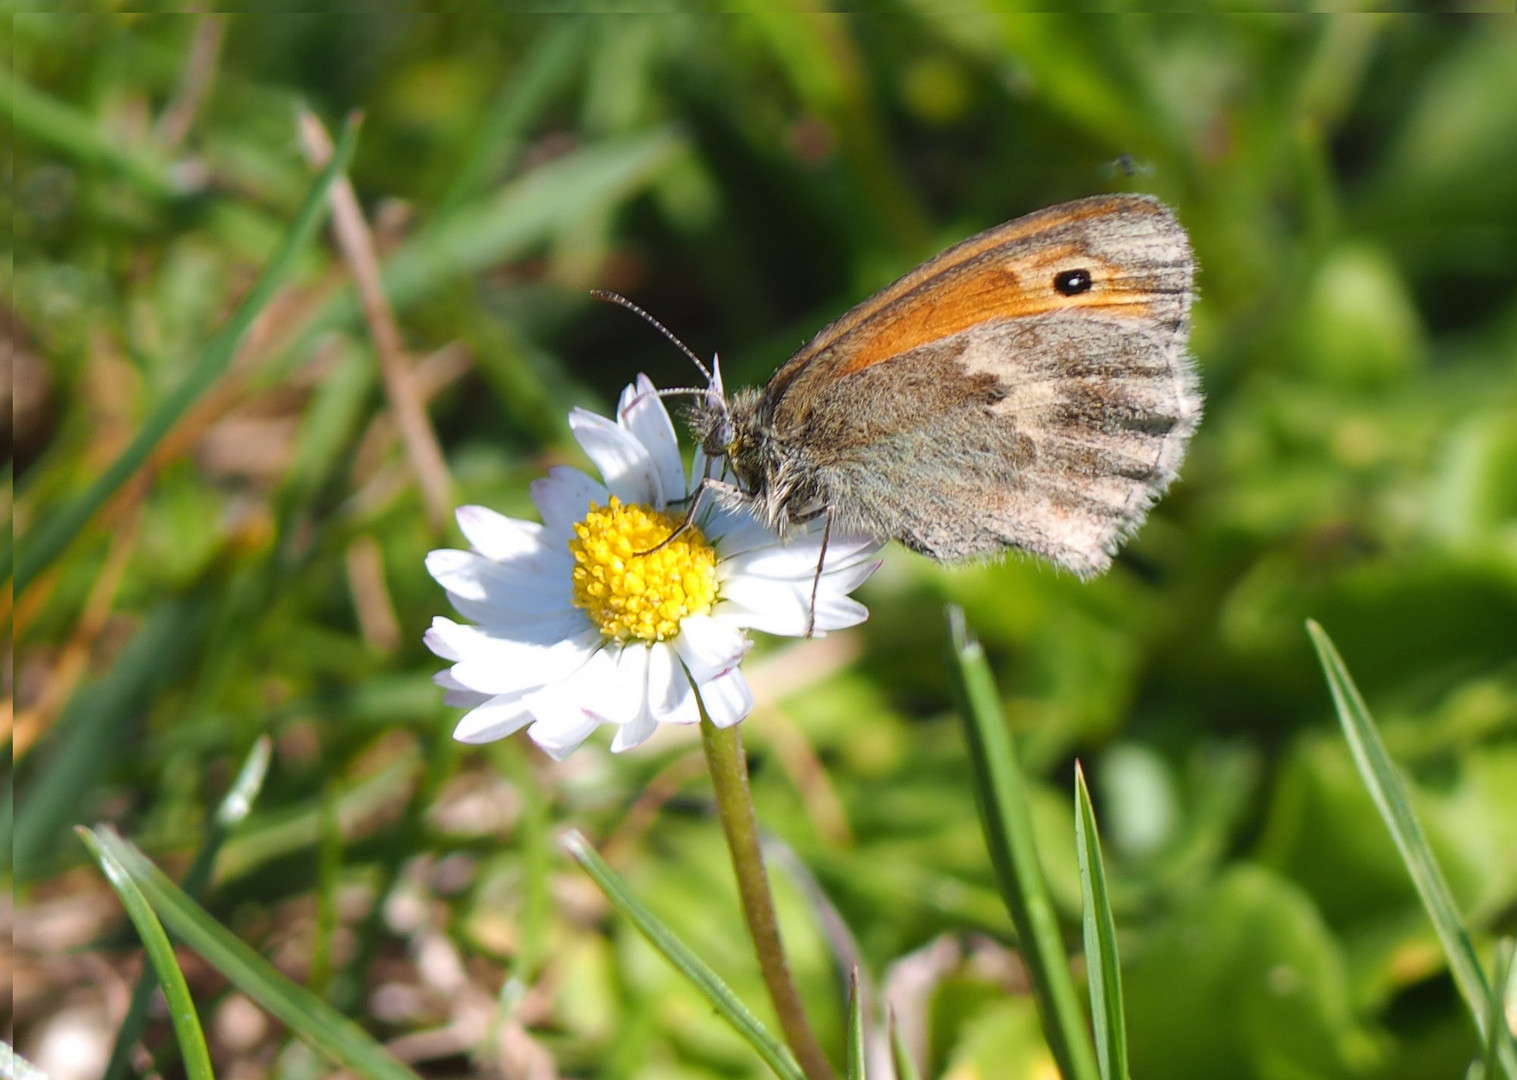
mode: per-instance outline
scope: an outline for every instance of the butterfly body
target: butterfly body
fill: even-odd
[[[718,379],[693,410],[694,431],[708,455],[727,458],[741,493],[774,528],[827,511],[841,531],[891,538],[943,562],[1016,550],[1037,554],[1085,578],[1101,571],[1175,476],[1200,415],[1201,399],[1185,348],[1195,266],[1185,232],[1168,208],[1147,196],[1103,196],[1056,206],[998,226],[950,248],[837,319],[782,365],[765,387],[724,397]]]

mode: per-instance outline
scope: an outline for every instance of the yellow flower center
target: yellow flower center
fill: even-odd
[[[678,634],[681,620],[690,615],[708,613],[716,597],[716,552],[693,524],[665,545],[682,520],[638,504],[624,505],[613,495],[604,509],[592,504],[584,519],[574,526],[575,537],[568,542],[576,563],[573,570],[573,603],[587,612],[606,638],[623,643],[630,640],[663,641]]]

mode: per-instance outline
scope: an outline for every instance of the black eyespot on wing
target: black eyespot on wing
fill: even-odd
[[[1093,280],[1089,271],[1084,269],[1074,269],[1060,272],[1055,276],[1053,284],[1056,291],[1065,296],[1074,296],[1088,291],[1093,286]]]

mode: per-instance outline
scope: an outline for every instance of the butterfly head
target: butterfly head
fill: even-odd
[[[762,395],[754,389],[739,390],[729,399],[725,393],[718,360],[714,358],[708,386],[696,399],[690,411],[690,421],[693,432],[703,452],[711,459],[724,458],[741,488],[746,494],[755,494],[764,486],[767,438],[760,419]]]

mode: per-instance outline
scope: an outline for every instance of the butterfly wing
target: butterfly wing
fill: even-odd
[[[779,370],[765,391],[776,438],[794,452],[800,488],[835,508],[844,527],[891,536],[940,560],[960,559],[1015,548],[1039,554],[1085,577],[1105,569],[1115,549],[1173,479],[1200,414],[1200,396],[1185,349],[1194,264],[1184,231],[1164,205],[1144,196],[1111,196],[1064,204],[1000,226],[953,247],[835,321]]]

